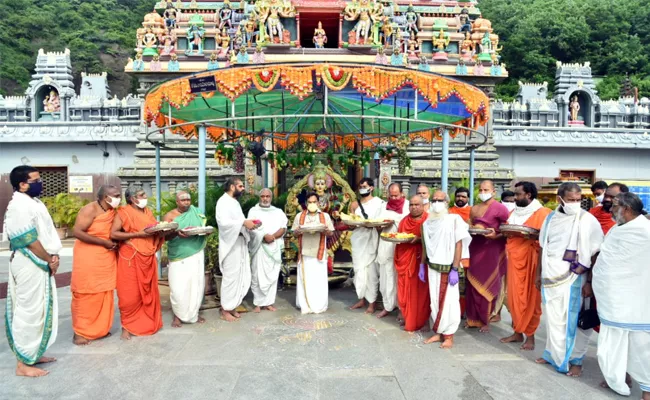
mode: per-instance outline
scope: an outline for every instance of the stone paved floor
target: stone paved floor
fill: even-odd
[[[179,329],[170,328],[171,318],[168,298],[163,294],[164,329],[152,337],[135,338],[128,343],[119,340],[119,318],[116,314],[112,337],[78,348],[71,343],[70,288],[59,288],[60,315],[58,339],[47,354],[58,358],[57,362],[47,366],[51,375],[37,379],[14,377],[14,358],[7,345],[3,328],[0,334],[0,399],[333,399],[473,399],[603,399],[619,397],[597,385],[603,379],[596,364],[594,342],[585,363],[585,373],[581,379],[570,378],[532,361],[541,354],[541,344],[535,352],[524,353],[515,345],[501,345],[497,339],[508,333],[508,315],[489,334],[461,331],[457,334],[455,349],[448,351],[422,344],[423,335],[406,333],[400,330],[393,318],[383,320],[346,309],[354,301],[354,293],[349,287],[330,291],[330,306],[327,314],[303,316],[293,307],[295,292],[292,288],[279,293],[277,313],[244,314],[240,322],[230,324],[218,319],[217,310],[207,310],[203,314],[207,321],[204,325],[186,325]],[[637,386],[632,398],[640,398]]]

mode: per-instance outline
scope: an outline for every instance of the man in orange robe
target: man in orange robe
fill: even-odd
[[[87,345],[92,340],[100,339],[109,335],[114,315],[114,290],[116,286],[117,255],[116,254],[117,244],[110,239],[111,229],[116,214],[115,210],[121,202],[120,190],[116,187],[111,185],[103,185],[97,193],[97,201],[88,204],[81,209],[77,217],[73,232],[77,239],[74,246],[71,284],[72,300],[71,304],[72,324],[74,333],[73,342],[77,345]]]
[[[616,225],[616,223],[611,212],[612,204],[614,197],[622,192],[624,193],[629,192],[629,188],[625,185],[617,182],[608,186],[600,202],[600,204],[590,209],[589,211],[598,221],[605,235],[609,232],[610,229]]]
[[[469,224],[471,207],[469,204],[469,188],[461,187],[455,190],[454,206],[448,209],[449,214],[456,214],[460,216],[464,222]],[[460,294],[460,300],[461,316],[464,316],[466,303],[465,298],[465,278],[464,276],[460,278],[461,281],[459,286]],[[464,269],[466,269],[470,267],[469,251],[467,247],[463,249],[463,254],[467,258],[462,258],[461,263]]]
[[[145,191],[128,188],[125,194],[127,205],[118,209],[118,213],[113,223],[111,234],[111,239],[123,241],[119,248],[117,270],[117,291],[122,327],[122,339],[130,341],[131,335],[142,336],[151,335],[157,332],[163,326],[158,282],[156,252],[160,249],[164,241],[162,234],[150,234],[144,231],[147,227],[156,225],[156,220],[153,214],[147,207],[147,197]]]
[[[403,316],[403,323],[405,331],[415,331],[424,327],[428,322],[430,315],[430,302],[429,287],[425,267],[422,263],[422,246],[421,242],[422,226],[429,215],[424,211],[422,196],[416,195],[410,199],[409,207],[410,215],[401,220],[397,232],[414,234],[416,238],[410,243],[401,243],[396,245],[394,256],[395,267],[398,275],[398,305]]]
[[[537,235],[516,236],[511,234],[504,233],[507,238],[506,248],[507,258],[507,299],[509,311],[512,317],[514,334],[501,340],[502,343],[523,342],[525,334],[526,340],[521,346],[521,350],[533,350],[535,343],[534,335],[539,325],[541,314],[541,293],[535,286],[540,248]],[[543,206],[537,199],[537,188],[532,182],[523,181],[515,184],[515,196],[517,208],[510,215],[508,224],[521,225],[535,229],[540,231],[546,218],[551,210]]]

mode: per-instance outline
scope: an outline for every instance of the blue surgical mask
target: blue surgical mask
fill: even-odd
[[[43,185],[42,181],[38,181],[38,182],[29,183],[29,187],[27,191],[24,193],[32,197],[38,197],[42,194]]]

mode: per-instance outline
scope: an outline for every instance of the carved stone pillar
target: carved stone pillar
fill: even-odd
[[[175,181],[170,181],[168,184],[169,193],[171,194],[175,194],[176,192],[177,186],[177,182]]]

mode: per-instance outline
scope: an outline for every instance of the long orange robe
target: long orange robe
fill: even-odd
[[[454,206],[449,209],[449,214],[455,214],[460,215],[464,222],[469,224],[471,208],[470,206],[462,207]],[[465,315],[466,302],[464,292],[460,294],[460,298],[461,316]],[[460,261],[465,269],[470,267],[470,258],[464,258]],[[459,278],[464,280],[466,278],[462,277],[464,278]],[[464,283],[462,287],[466,287]]]
[[[537,239],[526,239],[522,237],[511,237],[507,239],[506,248],[508,262],[507,267],[507,295],[508,309],[512,317],[514,331],[531,337],[539,326],[541,314],[541,293],[535,286],[536,272],[538,264],[540,247]],[[523,225],[540,230],[546,218],[551,210],[543,206],[532,214]]]
[[[428,280],[425,272],[425,283],[418,278],[419,267],[422,261],[422,244],[401,243],[396,245],[394,256],[395,267],[398,275],[398,305],[403,315],[405,324],[404,331],[415,331],[421,329],[428,322],[430,315],[430,300]],[[425,212],[418,221],[409,215],[400,222],[397,232],[410,233],[421,238],[422,230],[422,225],[426,220],[428,216]]]
[[[605,211],[602,206],[598,206],[590,209],[589,211],[598,221],[601,226],[603,233],[606,235],[612,227],[614,227],[616,224],[611,213]]]
[[[120,245],[117,270],[117,291],[122,327],[132,334],[139,336],[152,335],[162,328],[162,316],[158,282],[156,253],[162,245],[163,241],[158,235],[144,238],[137,238],[126,241]],[[151,211],[147,208],[142,212],[129,205],[118,209],[122,224],[123,231],[127,233],[133,233],[141,231],[150,225],[156,224],[156,220]]]
[[[114,317],[114,290],[116,286],[117,255],[115,251],[108,250],[105,247],[76,240],[73,252],[73,266],[71,280],[72,301],[71,305],[72,323],[73,331],[79,336],[92,340],[102,338],[109,333]],[[89,235],[106,240],[110,239],[111,227],[116,214],[115,210],[109,210],[95,218],[87,231]]]

